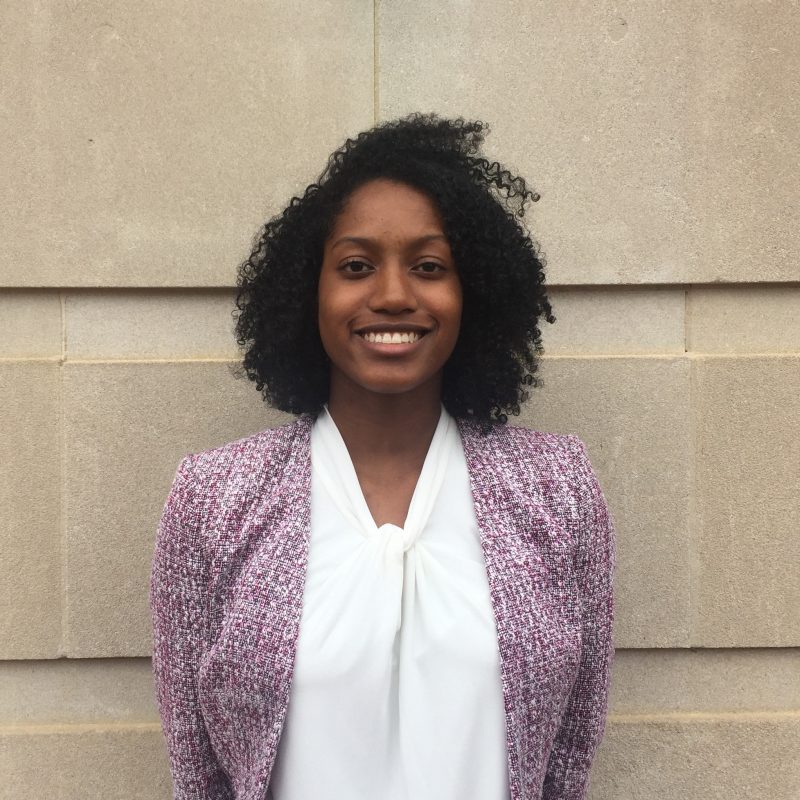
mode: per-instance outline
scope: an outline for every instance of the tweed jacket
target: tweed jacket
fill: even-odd
[[[171,766],[175,800],[265,800],[287,709],[300,623],[310,541],[311,429],[314,417],[308,413],[284,425],[181,459],[158,526],[149,592],[153,631],[153,669],[158,703]],[[511,800],[578,800],[585,797],[590,766],[604,730],[612,657],[614,527],[584,443],[576,436],[538,432],[509,424],[497,424],[485,435],[473,420],[456,418],[465,453],[496,625],[506,726],[507,765]]]

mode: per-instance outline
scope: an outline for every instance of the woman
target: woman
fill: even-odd
[[[575,799],[584,797],[590,765],[603,732],[612,648],[613,525],[582,440],[508,425],[505,412],[518,413],[542,352],[538,318],[555,321],[543,288],[543,263],[520,222],[527,199],[538,199],[522,180],[480,156],[485,124],[413,115],[363,133],[333,154],[322,177],[267,225],[239,276],[237,333],[247,374],[273,407],[299,415],[295,421],[182,459],[159,524],[150,590],[154,632],[153,667],[176,797],[290,800],[385,798]]]

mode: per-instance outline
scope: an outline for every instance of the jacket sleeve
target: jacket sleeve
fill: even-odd
[[[576,567],[581,594],[582,628],[582,647],[578,674],[571,691],[549,759],[544,782],[542,800],[585,800],[590,768],[604,731],[606,717],[611,665],[613,661],[613,591],[612,582],[616,559],[615,536],[613,522],[596,475],[590,463],[584,443],[577,436],[569,436],[576,480],[575,490],[579,505],[580,529]]]
[[[173,800],[229,800],[233,797],[226,775],[220,766],[211,745],[198,704],[196,677],[197,665],[203,639],[203,588],[206,583],[206,567],[200,544],[201,515],[192,500],[192,455],[180,462],[158,525],[149,590],[149,600],[153,632],[153,671],[156,695],[169,758],[173,782]]]

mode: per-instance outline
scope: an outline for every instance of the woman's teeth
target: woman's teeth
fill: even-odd
[[[369,342],[388,344],[395,344],[416,342],[420,338],[420,334],[416,332],[393,333],[385,332],[374,333],[368,332],[362,335]]]

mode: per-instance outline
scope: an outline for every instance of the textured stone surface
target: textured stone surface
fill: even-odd
[[[545,382],[516,421],[541,429],[576,433],[586,441],[618,527],[620,556],[617,577],[617,647],[608,731],[593,773],[591,800],[796,800],[800,795],[800,648],[800,546],[800,325],[800,285],[763,283],[800,281],[797,184],[800,8],[796,2],[577,3],[569,8],[539,0],[514,0],[490,8],[473,0],[268,3],[222,4],[188,17],[176,4],[127,5],[116,0],[31,4],[10,0],[2,5],[0,172],[0,424],[0,776],[0,800],[169,799],[170,777],[153,694],[146,596],[155,526],[180,457],[284,421],[264,406],[251,383],[233,381],[224,360],[235,355],[230,315],[234,274],[261,222],[317,176],[332,148],[374,122],[417,109],[489,120],[488,153],[525,175],[542,195],[528,222],[543,248],[558,323],[543,326]]]
[[[689,403],[689,359],[674,357],[548,357],[543,359],[540,374],[546,385],[534,389],[521,417],[511,420],[541,430],[578,434],[586,443],[617,528],[618,544],[616,646],[621,647],[680,647],[689,645],[690,574],[689,499],[692,464]]]
[[[800,356],[701,357],[694,360],[694,424],[697,432],[695,506],[698,534],[696,551],[697,593],[694,610],[692,643],[701,646],[795,646],[800,644],[800,508],[800,438],[797,431],[800,418]]]
[[[57,292],[40,292],[7,290],[0,292],[0,358],[27,358],[60,357],[62,350],[62,319],[61,302]]]
[[[655,289],[650,287],[620,288],[559,288],[548,291],[556,322],[551,325],[543,319],[540,324],[545,351],[547,355],[656,354],[683,354],[685,333],[685,290],[678,288]]]
[[[44,0],[33,14],[28,2],[9,0],[0,6],[0,25],[4,32],[2,64],[6,78],[0,99],[3,108],[0,203],[0,286],[229,286],[258,226],[319,175],[331,150],[373,121],[373,3],[367,0],[284,3],[274,0],[216,4],[195,15],[176,3],[132,4],[115,0],[67,3]]]
[[[766,799],[773,800],[795,800],[800,794],[800,761],[797,757],[797,743],[800,736],[800,712],[781,714],[677,715],[673,718],[645,717],[612,718],[594,766],[588,798],[592,800],[734,800]]]
[[[796,2],[752,0],[700,3],[682,0],[694,28],[693,86],[688,87],[688,120],[698,121],[687,127],[696,137],[687,176],[691,190],[689,203],[701,221],[703,268],[694,273],[709,281],[783,281],[800,279],[800,206],[797,189],[797,168],[800,149],[800,105],[797,101],[800,90],[800,7]]]
[[[688,294],[687,317],[688,350],[700,352],[723,353],[777,353],[800,352],[800,287],[743,285],[734,287],[718,286],[691,287]]]
[[[46,661],[0,661],[0,726],[23,725],[85,724],[96,722],[159,722],[155,699],[150,658],[122,659],[88,659],[57,659]]]
[[[777,714],[738,714],[611,717],[592,773],[589,800],[649,800],[653,798],[685,798],[689,800],[749,800],[756,798],[795,800],[800,789],[800,766],[796,757],[796,744],[800,729],[799,713]],[[169,800],[170,778],[162,737],[156,724],[141,725],[32,726],[13,732],[6,728],[0,729],[0,769],[5,779],[0,787],[0,798],[11,800],[38,800],[44,796],[67,800],[105,797],[129,800]]]
[[[479,1],[444,0],[432,14],[423,0],[380,4],[380,118],[389,118],[418,109],[487,120],[493,128],[486,147],[488,154],[522,173],[542,195],[530,222],[548,260],[550,280],[559,283],[650,283],[685,280],[693,271],[696,261],[692,213],[687,203],[684,173],[687,156],[686,114],[690,77],[687,53],[692,35],[684,9],[667,11],[655,4],[578,2],[565,14],[563,6],[540,0],[515,0],[502,5],[502,13],[487,14]]]
[[[233,333],[234,290],[173,290],[99,290],[67,293],[65,299],[66,329],[66,355],[67,359],[204,358],[237,358],[237,350]],[[549,293],[557,320],[553,325],[542,322],[543,341],[548,355],[577,354],[675,354],[684,352],[684,324],[685,290],[678,288],[653,289],[649,287],[576,289],[578,288],[550,288]]]
[[[800,11],[795,3],[694,3],[577,2],[565,7],[542,0],[512,0],[490,15],[477,0],[445,0],[433,9],[422,0],[379,4],[379,116],[384,119],[419,110],[484,119],[494,126],[487,152],[523,174],[543,194],[531,221],[550,264],[551,281],[571,284],[797,280],[800,275],[799,216],[794,165],[800,143],[796,97]]]
[[[117,725],[32,727],[15,730],[0,727],[0,772],[3,776],[0,791],[1,800],[42,800],[47,797],[56,800],[168,800],[171,796],[171,782],[167,756],[159,726],[153,723],[138,725]]]
[[[611,714],[627,714],[687,712],[776,711],[800,708],[800,649],[767,648],[761,649],[703,650],[620,650],[616,652],[612,679]]]
[[[0,658],[50,658],[60,654],[62,591],[60,516],[61,465],[59,412],[60,382],[58,363],[49,361],[0,362],[0,549]]]
[[[233,331],[234,292],[228,291],[144,291],[140,290],[118,291],[99,290],[90,292],[71,292],[65,296],[67,359],[120,359],[237,358],[237,351]]]
[[[224,443],[289,419],[265,407],[251,382],[234,380],[227,362],[69,364],[65,365],[65,516],[67,567],[67,654],[84,657],[150,655],[150,624],[147,609],[147,589],[157,522],[181,456]]]
[[[611,715],[777,711],[800,708],[800,648],[765,648],[761,649],[641,649],[617,650],[612,674]],[[0,662],[0,726],[23,725],[83,724],[101,722],[159,722],[153,691],[150,658],[86,658]]]

